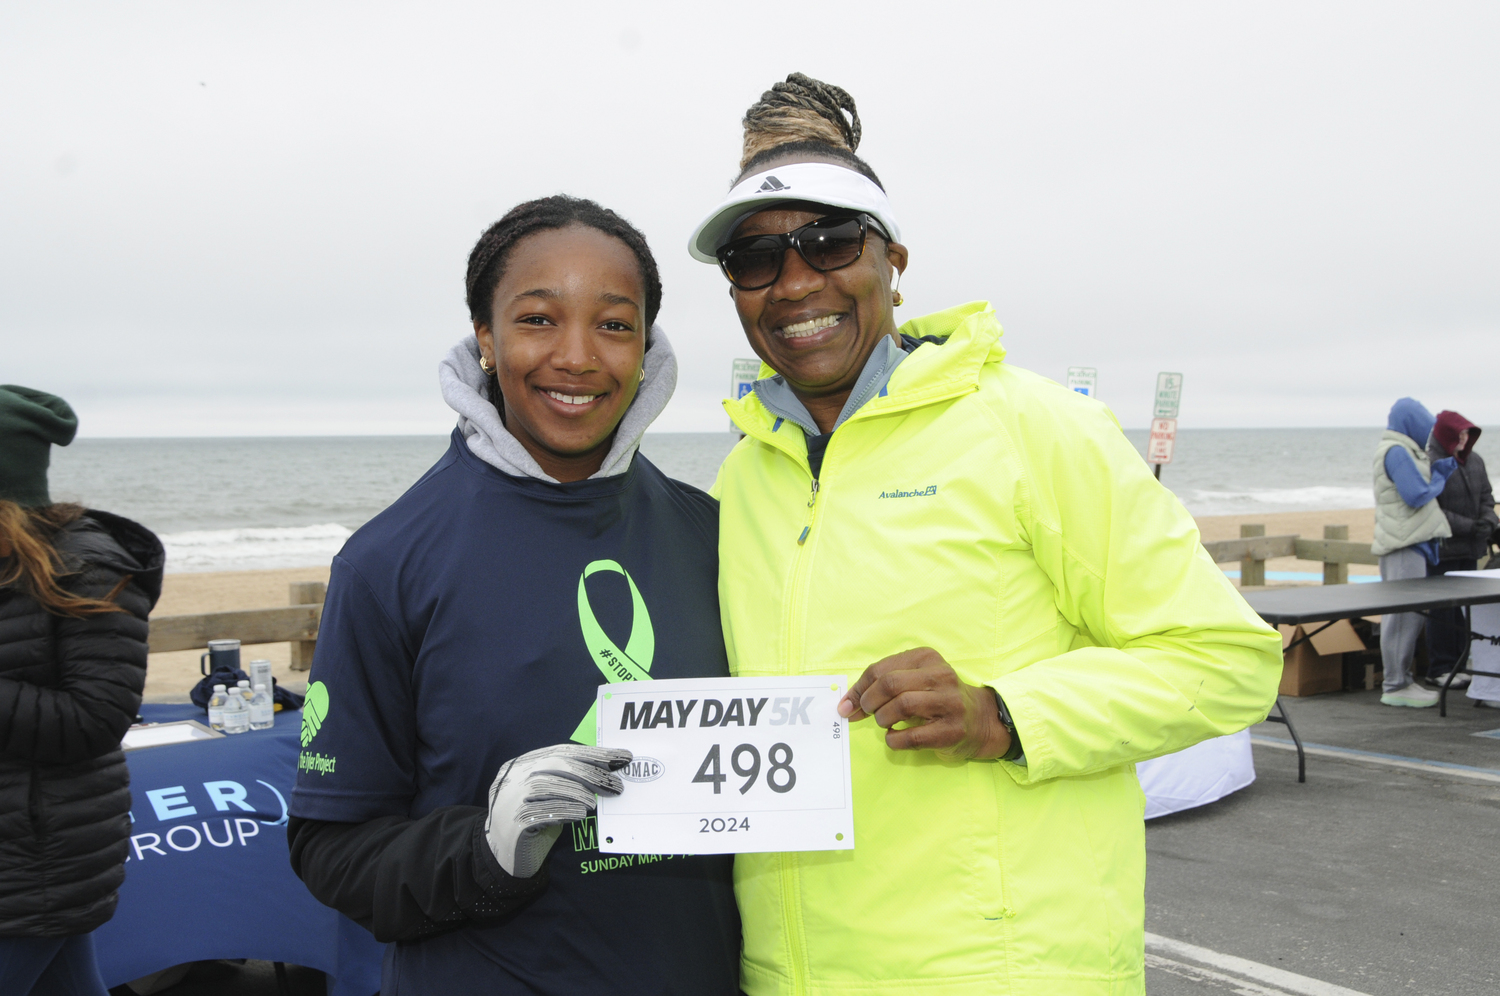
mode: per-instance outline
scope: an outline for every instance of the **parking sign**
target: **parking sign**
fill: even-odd
[[[1158,375],[1153,416],[1158,419],[1177,419],[1180,405],[1183,377],[1181,373],[1163,372]]]
[[[757,359],[748,359],[740,358],[732,360],[732,370],[729,397],[733,400],[738,400],[752,391],[755,382],[758,378],[761,361]],[[731,432],[739,432],[738,427],[731,422],[730,427]]]
[[[1174,418],[1155,418],[1152,422],[1148,446],[1147,461],[1151,464],[1164,464],[1171,463],[1175,446],[1175,437],[1178,421]]]
[[[1091,397],[1097,397],[1097,369],[1092,367],[1073,366],[1068,368],[1067,375],[1067,386],[1069,390]]]

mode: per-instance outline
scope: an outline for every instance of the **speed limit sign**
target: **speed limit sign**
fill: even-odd
[[[854,842],[847,721],[836,712],[846,687],[843,676],[801,676],[774,678],[669,679],[601,685],[597,705],[599,746],[630,749],[635,759],[621,773],[625,789],[619,797],[598,799],[599,850],[609,853],[692,854],[852,849]]]

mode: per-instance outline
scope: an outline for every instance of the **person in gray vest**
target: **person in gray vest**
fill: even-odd
[[[1428,565],[1439,563],[1439,541],[1453,535],[1447,518],[1436,500],[1458,464],[1453,457],[1430,461],[1426,446],[1436,420],[1419,401],[1405,397],[1394,403],[1375,455],[1373,469],[1376,512],[1372,552],[1379,556],[1382,581],[1426,577]],[[1417,641],[1423,631],[1425,619],[1419,613],[1393,613],[1384,615],[1379,633],[1384,671],[1382,705],[1426,708],[1437,704],[1438,694],[1413,681],[1411,667]]]

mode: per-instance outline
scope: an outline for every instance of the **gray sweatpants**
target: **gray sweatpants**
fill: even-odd
[[[1426,618],[1419,613],[1392,613],[1383,616],[1380,631],[1380,642],[1384,673],[1383,688],[1387,693],[1399,690],[1412,682],[1412,664],[1417,641],[1425,628]],[[1385,581],[1424,577],[1427,573],[1427,559],[1417,547],[1408,547],[1381,556],[1379,563],[1381,580]]]

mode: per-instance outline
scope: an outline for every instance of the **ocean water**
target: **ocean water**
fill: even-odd
[[[241,570],[326,564],[353,531],[394,500],[444,453],[449,437],[385,437],[186,439],[81,439],[52,453],[51,488],[54,499],[76,501],[134,518],[160,534],[168,550],[168,571]],[[1194,515],[1207,515],[1369,507],[1371,461],[1379,429],[1280,429],[1234,430],[1187,429],[1180,432],[1174,462],[1163,468],[1162,480]],[[737,438],[727,433],[647,434],[642,449],[668,475],[706,489]],[[1478,448],[1493,465],[1500,466],[1500,433],[1485,433]],[[1144,454],[1147,432],[1133,429],[1125,435]]]

